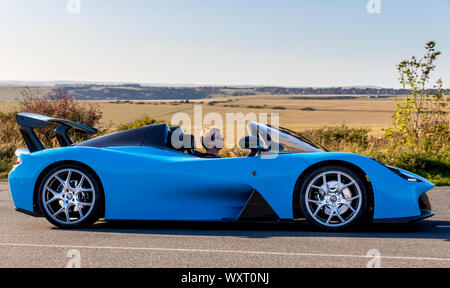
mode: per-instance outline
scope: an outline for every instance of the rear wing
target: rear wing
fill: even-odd
[[[46,128],[48,123],[54,123],[61,124],[56,128],[55,133],[56,137],[61,147],[69,146],[73,144],[67,134],[70,129],[81,133],[90,134],[95,134],[99,131],[94,128],[75,122],[63,119],[55,118],[33,113],[18,113],[16,116],[16,120],[20,127],[20,130],[24,140],[30,152],[34,152],[46,149],[45,148],[34,132],[35,128],[41,129]]]

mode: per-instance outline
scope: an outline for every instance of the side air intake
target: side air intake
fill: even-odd
[[[279,220],[279,216],[276,213],[263,197],[260,194],[257,190],[254,190],[246,204],[237,219],[239,221],[275,221]]]

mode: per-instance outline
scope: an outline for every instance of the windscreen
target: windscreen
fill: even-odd
[[[265,148],[278,153],[295,153],[318,152],[322,152],[322,150],[291,135],[287,133],[281,131],[273,127],[268,126],[260,123],[254,122],[250,122],[248,127],[251,135],[255,136],[260,138],[264,144]]]

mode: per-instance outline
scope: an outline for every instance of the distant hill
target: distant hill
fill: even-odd
[[[367,95],[371,97],[387,97],[396,95],[400,95],[405,92],[401,89],[384,88],[369,86],[341,87],[307,87],[299,88],[294,87],[250,86],[194,86],[190,87],[166,86],[146,86],[139,84],[123,84],[73,83],[67,83],[45,82],[45,85],[39,86],[10,85],[0,82],[0,101],[12,101],[24,94],[29,94],[41,96],[55,96],[63,94],[70,95],[80,100],[187,100],[202,99],[229,96],[270,95],[292,95],[292,99],[302,99],[303,95],[345,95],[350,97],[353,95]],[[14,84],[23,84],[21,81]]]
[[[186,100],[201,99],[225,96],[245,96],[262,94],[283,95],[374,95],[398,95],[404,93],[402,89],[370,88],[359,88],[355,87],[343,88],[339,87],[327,88],[297,88],[275,87],[261,87],[241,88],[222,86],[224,87],[147,87],[136,84],[118,85],[116,86],[106,85],[93,85],[71,86],[69,85],[57,86],[60,90],[81,100],[168,100],[179,99]]]
[[[57,88],[61,91],[54,93],[62,93],[71,95],[80,100],[159,100],[163,99],[168,100],[177,99],[181,99],[185,100],[210,98],[212,94],[220,93],[220,89],[211,87],[200,87],[196,88],[184,87],[144,87],[137,84],[126,84],[128,85],[112,86],[94,85],[72,86],[60,86]]]

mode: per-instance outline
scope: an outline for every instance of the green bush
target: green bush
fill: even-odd
[[[5,179],[15,161],[15,157],[14,153],[16,149],[26,147],[15,119],[15,115],[20,112],[28,112],[41,114],[53,117],[66,119],[84,124],[90,126],[97,127],[102,116],[102,112],[97,105],[89,104],[85,104],[64,95],[53,98],[46,97],[41,98],[28,94],[24,91],[25,98],[19,101],[17,108],[11,111],[5,112],[0,111],[0,179]],[[46,148],[56,147],[58,144],[54,132],[57,124],[50,124],[46,129],[36,129],[36,134]],[[90,135],[75,133],[71,133],[70,137],[76,142],[88,139]],[[106,129],[99,129],[101,134]]]
[[[328,127],[302,132],[305,136],[322,145],[331,151],[337,151],[355,153],[367,156],[376,159],[382,163],[410,171],[428,179],[437,185],[450,185],[450,155],[449,142],[432,151],[427,151],[420,148],[424,145],[413,146],[407,145],[399,141],[393,141],[388,137],[377,137],[369,136],[370,129],[360,128],[350,128],[344,125],[339,127]]]
[[[397,149],[387,149],[383,151],[368,151],[367,156],[372,157],[385,164],[393,166],[407,170],[426,178],[437,185],[450,185],[450,154],[447,146],[447,153],[440,155],[431,155],[423,151],[412,150],[407,147],[399,148],[398,146]]]
[[[19,106],[17,111],[12,111],[3,118],[7,123],[2,122],[2,126],[7,124],[9,129],[12,125],[15,128],[8,130],[12,133],[14,133],[14,138],[20,141],[22,141],[18,127],[15,120],[15,114],[19,112],[28,112],[40,114],[52,117],[65,119],[80,123],[92,127],[97,127],[102,116],[102,112],[97,104],[89,104],[83,103],[65,94],[59,94],[59,96],[42,98],[30,95],[24,98],[19,102]],[[45,147],[56,147],[58,144],[55,137],[54,131],[57,124],[49,124],[47,128],[43,129],[36,129],[36,133]],[[70,132],[71,139],[75,142],[83,141],[91,137],[90,135],[79,133],[74,133]],[[2,138],[5,131],[1,131],[2,127],[0,127]]]
[[[324,127],[317,129],[303,132],[303,134],[314,141],[324,146],[328,149],[332,151],[355,151],[355,149],[366,149],[369,143],[370,139],[368,134],[371,130],[364,128],[351,128],[344,125],[337,127]]]
[[[386,145],[390,151],[386,151],[383,155],[379,155],[386,163],[406,169],[424,176],[438,185],[450,185],[450,129],[448,104],[450,100],[447,89],[443,89],[443,81],[439,78],[435,84],[431,84],[431,74],[436,68],[435,60],[442,53],[435,50],[436,42],[430,41],[425,46],[426,54],[420,58],[414,56],[397,64],[400,82],[407,93],[401,101],[395,100],[396,107],[393,116],[394,128],[388,128],[385,135],[388,142]]]
[[[10,170],[11,170],[13,165],[14,165],[16,160],[15,159],[14,154],[17,147],[15,145],[11,144],[0,144],[0,180],[2,179],[6,179]]]
[[[397,66],[400,83],[407,93],[401,101],[395,100],[396,107],[393,116],[393,121],[394,127],[386,129],[386,136],[393,142],[400,142],[407,146],[414,147],[416,151],[428,152],[434,155],[443,145],[447,147],[450,140],[450,128],[448,104],[450,100],[446,89],[443,89],[443,81],[439,78],[434,85],[431,83],[432,77],[432,73],[436,68],[435,62],[437,58],[442,53],[435,50],[436,42],[430,41],[425,46],[426,52],[424,56],[420,58],[414,56],[407,60],[402,61]]]

